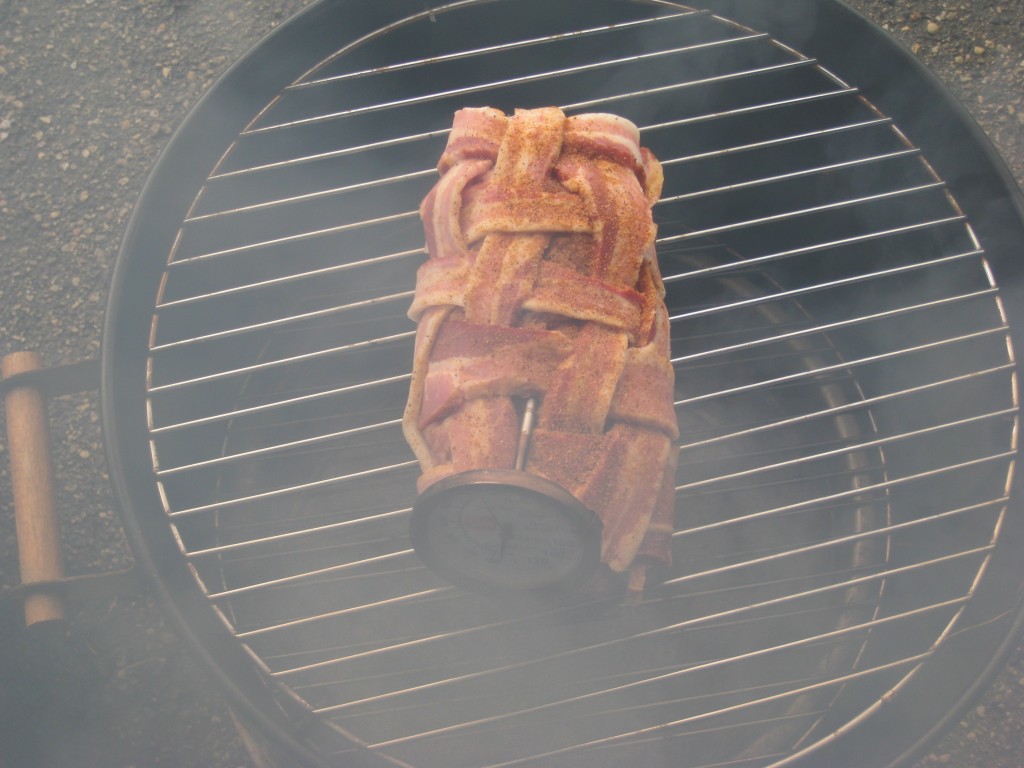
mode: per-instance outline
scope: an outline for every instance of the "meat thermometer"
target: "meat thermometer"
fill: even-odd
[[[524,469],[536,403],[533,397],[527,402],[519,438],[515,469],[475,469],[451,475],[434,483],[417,499],[410,521],[410,535],[414,549],[428,567],[454,585],[481,592],[497,593],[560,587],[576,583],[597,565],[600,558],[601,524],[597,516],[564,488]]]

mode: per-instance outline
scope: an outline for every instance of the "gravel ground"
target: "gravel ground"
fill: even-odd
[[[70,362],[97,355],[109,272],[131,208],[155,158],[177,124],[215,78],[265,33],[306,3],[299,0],[141,0],[0,2],[0,354],[23,348],[39,350],[48,365]],[[47,766],[204,766],[232,768],[254,764],[235,732],[229,710],[148,599],[139,596],[76,607],[72,619],[99,674],[97,685],[79,703],[75,728],[47,733]],[[1017,180],[1024,179],[1024,6],[1019,0],[852,0],[851,4],[911,48],[967,106],[1003,154]],[[125,566],[131,559],[111,508],[94,395],[57,400],[51,407],[67,569],[75,575]],[[1020,768],[1024,763],[1024,645],[1020,647],[969,716],[942,739],[918,766],[944,765],[962,768]],[[0,445],[0,588],[18,583],[5,444]],[[17,611],[0,602],[0,645],[17,643]],[[19,765],[15,749],[0,728],[0,766]],[[0,710],[12,693],[0,675]],[[7,731],[30,727],[12,716]]]

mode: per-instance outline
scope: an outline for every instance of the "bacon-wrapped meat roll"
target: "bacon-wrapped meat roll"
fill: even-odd
[[[412,383],[404,420],[405,435],[421,464],[420,492],[444,476],[472,469],[514,467],[523,401],[534,397],[540,402],[525,469],[561,485],[599,516],[603,524],[602,559],[614,572],[630,571],[630,589],[642,589],[647,565],[653,561],[671,562],[677,427],[673,405],[674,375],[669,358],[669,324],[654,245],[656,231],[650,208],[660,195],[663,178],[658,160],[639,144],[639,130],[626,119],[606,114],[565,115],[557,108],[518,110],[511,118],[495,108],[460,109],[438,167],[441,178],[420,205],[430,259],[420,267],[410,317],[418,323]]]

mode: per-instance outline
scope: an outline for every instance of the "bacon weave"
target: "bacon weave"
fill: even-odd
[[[669,322],[654,248],[655,230],[650,208],[660,195],[663,176],[656,158],[639,144],[639,132],[631,122],[606,113],[567,117],[557,108],[518,110],[511,118],[494,108],[457,111],[447,146],[437,166],[442,176],[420,206],[430,259],[420,267],[410,317],[418,323],[412,383],[404,420],[404,432],[421,465],[420,491],[447,475],[472,469],[514,466],[522,402],[532,396],[541,402],[525,469],[563,486],[597,514],[603,522],[602,559],[613,571],[631,571],[630,589],[641,590],[649,562],[671,562],[677,427],[673,405],[674,375],[669,359]]]

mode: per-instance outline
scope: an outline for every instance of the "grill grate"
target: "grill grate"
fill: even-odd
[[[998,290],[978,240],[944,184],[892,121],[818,63],[764,35],[719,17],[666,3],[604,2],[605,23],[591,26],[535,0],[465,1],[403,19],[339,50],[269,101],[213,168],[178,232],[154,309],[148,375],[150,438],[156,481],[177,541],[207,599],[269,678],[336,729],[339,757],[367,747],[387,762],[417,766],[609,765],[762,766],[783,764],[842,735],[908,681],[954,632],[995,548],[1007,507],[1017,431],[1015,363]],[[568,111],[611,110],[633,120],[666,169],[665,196],[655,209],[669,307],[681,433],[674,571],[635,605],[608,598],[499,607],[440,582],[418,562],[405,534],[418,471],[400,431],[415,330],[404,314],[424,252],[416,206],[431,184],[453,110],[466,105],[538,107],[555,101]]]

